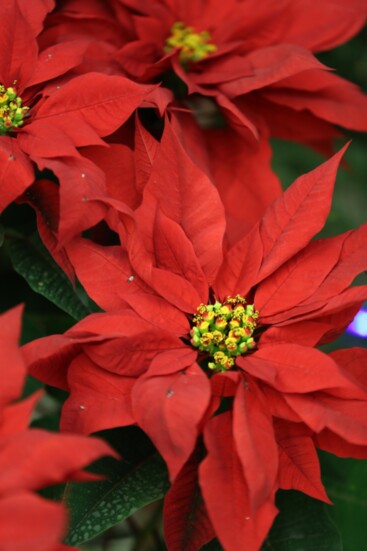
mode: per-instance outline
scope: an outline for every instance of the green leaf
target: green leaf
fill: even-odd
[[[278,491],[276,503],[280,511],[279,515],[276,519],[268,537],[263,546],[262,551],[342,551],[342,545],[340,536],[327,511],[330,507],[301,493],[293,491]]]
[[[323,479],[329,496],[334,503],[334,507],[330,508],[330,514],[336,523],[341,533],[344,546],[344,551],[349,551],[362,550],[366,548],[367,492],[367,461],[362,461],[353,459],[339,458],[329,454],[321,454],[323,471],[324,471]]]
[[[278,491],[276,503],[280,512],[263,546],[261,551],[343,551],[340,536],[328,514],[323,503],[315,500],[301,493],[292,491]],[[213,541],[202,547],[202,551],[223,551],[217,540]]]
[[[223,549],[216,538],[205,545],[201,547],[201,550],[204,551],[223,551]]]
[[[168,489],[169,485],[165,464],[158,454],[154,451],[150,443],[146,445],[147,438],[133,426],[123,429],[118,429],[114,431],[115,436],[119,435],[123,440],[119,450],[124,460],[120,461],[110,458],[105,458],[98,461],[93,468],[93,472],[105,475],[105,480],[87,483],[71,483],[67,484],[64,496],[64,501],[70,512],[69,532],[65,543],[75,546],[89,540],[130,516],[137,510],[152,502],[162,498]]]
[[[5,231],[3,226],[1,224],[0,227],[0,248],[3,244],[5,239]]]
[[[14,239],[9,245],[10,255],[14,269],[24,278],[33,290],[46,298],[75,319],[79,320],[91,313],[81,299],[77,291],[72,285],[66,276],[58,266],[43,245],[36,234],[31,239]]]

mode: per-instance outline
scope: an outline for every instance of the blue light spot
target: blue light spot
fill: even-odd
[[[361,309],[357,314],[354,319],[352,323],[347,327],[347,332],[359,337],[363,338],[367,338],[367,309]]]

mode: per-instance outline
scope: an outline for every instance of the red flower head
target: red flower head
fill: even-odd
[[[259,129],[269,127],[274,134],[316,145],[327,144],[335,132],[329,123],[357,130],[367,130],[367,102],[362,93],[352,84],[330,72],[310,53],[332,48],[346,41],[363,27],[367,14],[365,3],[361,0],[354,0],[343,6],[333,0],[322,2],[299,0],[286,0],[276,3],[266,0],[260,3],[253,0],[230,0],[225,3],[211,0],[205,2],[172,0],[145,2],[141,0],[116,0],[115,4],[129,7],[133,15],[136,39],[124,45],[116,57],[128,74],[144,83],[170,70],[186,84],[189,94],[198,94],[215,100],[218,106],[235,126],[244,126],[256,136]]]
[[[20,329],[21,308],[18,307],[0,316],[0,357],[1,373],[0,406],[0,538],[2,550],[55,551],[71,549],[59,543],[65,533],[66,525],[66,512],[61,504],[47,501],[33,492],[48,485],[70,480],[84,480],[93,479],[93,475],[81,471],[82,467],[104,455],[115,455],[110,447],[101,440],[84,438],[78,435],[70,435],[50,433],[42,430],[28,428],[28,421],[35,404],[41,396],[39,392],[25,400],[13,403],[21,394],[26,373],[26,369],[18,344]]]
[[[242,239],[223,253],[225,222],[223,208],[215,188],[187,156],[167,125],[139,206],[134,213],[116,200],[113,207],[120,211],[118,225],[122,246],[104,247],[84,239],[75,240],[67,250],[87,293],[108,313],[91,315],[63,335],[45,338],[27,345],[24,351],[32,373],[43,380],[71,391],[62,415],[62,426],[88,432],[135,422],[147,433],[166,460],[173,485],[166,499],[165,522],[168,548],[173,551],[197,549],[216,534],[227,551],[258,551],[276,515],[273,496],[278,488],[299,490],[328,502],[321,480],[315,446],[343,455],[366,456],[367,432],[367,380],[361,369],[367,353],[356,348],[327,355],[314,347],[341,334],[367,296],[367,286],[349,287],[355,276],[366,268],[367,225],[333,238],[309,241],[322,227],[330,209],[334,179],[342,153],[299,179],[270,206],[262,220]]]
[[[260,3],[253,0],[206,1],[154,0],[112,0],[108,3],[95,1],[88,12],[88,25],[82,26],[79,35],[80,14],[85,13],[85,0],[73,0],[55,14],[49,36],[53,37],[64,30],[72,36],[92,40],[95,48],[108,54],[98,66],[100,72],[126,75],[136,81],[144,83],[161,83],[155,91],[155,103],[150,96],[152,107],[160,106],[159,111],[169,110],[172,123],[193,160],[207,173],[219,190],[231,228],[230,243],[241,237],[263,214],[266,208],[281,192],[280,184],[270,165],[271,149],[269,143],[269,135],[306,143],[329,155],[332,151],[332,139],[340,134],[334,125],[362,131],[367,129],[367,101],[362,92],[354,85],[336,75],[320,62],[312,53],[332,48],[346,41],[360,30],[366,20],[366,9],[364,0],[353,0],[342,5],[335,0],[321,2],[301,0],[283,0],[276,3],[266,0]],[[251,201],[246,220],[241,215],[239,204]],[[111,22],[103,26],[112,34],[99,31],[102,20]],[[122,46],[117,39],[119,26]],[[95,37],[101,35],[100,41],[96,42]]]
[[[0,62],[0,176],[1,189],[0,211],[21,195],[35,180],[35,163],[40,170],[51,169],[60,181],[59,217],[54,228],[64,241],[84,229],[93,225],[103,217],[104,211],[101,205],[86,206],[87,198],[103,195],[105,191],[105,176],[92,162],[82,156],[78,148],[89,145],[105,145],[101,138],[113,132],[126,121],[153,87],[139,85],[119,76],[108,76],[98,73],[83,74],[75,78],[59,78],[81,63],[89,41],[80,38],[49,46],[40,52],[36,37],[40,30],[40,14],[45,16],[47,3],[33,11],[25,8],[22,13],[17,0],[10,0],[0,4],[0,18],[4,23],[0,38],[1,57]],[[51,228],[55,223],[55,219],[47,220]]]

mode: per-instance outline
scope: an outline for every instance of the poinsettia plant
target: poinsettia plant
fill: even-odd
[[[367,110],[363,31],[367,10],[362,0],[313,2],[283,0],[279,3],[246,1],[114,0],[4,0],[0,7],[2,56],[0,62],[0,228],[2,288],[0,323],[0,464],[0,549],[6,551],[55,551],[59,549],[161,551],[286,551],[351,551],[364,548],[367,505],[363,490],[367,472],[367,348],[363,320],[367,291],[365,154]]]

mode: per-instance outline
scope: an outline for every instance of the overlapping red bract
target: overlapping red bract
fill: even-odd
[[[332,154],[332,139],[340,134],[336,126],[363,130],[367,129],[367,104],[365,95],[353,84],[341,78],[318,61],[313,53],[331,48],[347,40],[363,26],[367,15],[366,6],[359,0],[343,6],[333,0],[320,4],[314,1],[306,5],[303,1],[262,2],[231,0],[225,3],[214,0],[205,2],[157,1],[147,3],[136,0],[116,0],[115,4],[122,5],[132,18],[135,37],[122,46],[115,56],[126,74],[140,82],[149,82],[171,71],[187,85],[189,95],[176,98],[172,105],[180,104],[191,108],[194,117],[176,111],[173,115],[181,127],[182,140],[194,160],[206,171],[220,191],[226,209],[228,223],[233,229],[232,242],[239,237],[264,214],[266,207],[280,192],[280,185],[270,166],[269,136],[303,142],[327,154]],[[164,43],[171,33],[171,25],[179,20],[198,31],[209,31],[218,51],[184,69],[179,62],[179,50],[164,54]],[[227,128],[218,131],[206,129],[215,125],[219,115],[225,118]],[[246,218],[239,216],[238,205],[244,201],[249,204]],[[252,193],[248,194],[243,185],[243,174],[248,178],[246,187],[251,187]]]
[[[96,303],[108,312],[87,317],[62,336],[47,337],[26,346],[24,352],[32,374],[49,383],[71,392],[62,412],[62,427],[88,433],[105,428],[137,423],[148,434],[167,463],[172,484],[165,509],[167,539],[170,551],[193,551],[216,534],[226,550],[236,551],[245,545],[249,551],[259,550],[277,512],[273,500],[277,488],[296,489],[318,499],[329,502],[321,481],[315,446],[339,454],[367,458],[367,381],[362,369],[367,351],[356,348],[327,355],[314,347],[341,334],[367,296],[367,285],[349,287],[356,275],[367,268],[365,252],[367,225],[333,238],[310,241],[324,224],[330,208],[335,176],[343,150],[318,168],[300,178],[268,208],[262,220],[228,250],[225,235],[225,213],[217,191],[189,157],[168,124],[152,159],[140,206],[133,210],[117,200],[106,201],[110,208],[109,223],[120,235],[122,246],[103,246],[86,239],[75,239],[66,249],[81,282]],[[236,369],[210,376],[199,366],[200,358],[189,342],[190,319],[199,304],[240,293],[260,311],[256,350],[236,359]],[[234,404],[223,413],[213,415],[225,397]],[[189,530],[179,516],[188,511],[191,519]]]
[[[60,184],[57,215],[45,221],[57,231],[59,245],[84,229],[93,225],[103,217],[104,209],[99,205],[86,205],[88,198],[105,194],[105,175],[90,161],[83,156],[81,147],[93,145],[106,146],[102,137],[112,133],[123,124],[151,91],[152,87],[139,85],[119,75],[114,76],[90,72],[72,77],[71,70],[82,63],[89,41],[80,37],[71,39],[60,44],[48,44],[40,48],[37,37],[41,20],[46,14],[47,3],[34,6],[35,12],[26,8],[25,4],[19,7],[17,0],[10,0],[0,5],[0,18],[7,23],[0,38],[0,45],[3,52],[0,63],[0,85],[15,87],[25,106],[30,107],[23,126],[7,136],[0,136],[1,188],[0,211],[21,195],[35,180],[34,168],[52,170]]]
[[[0,316],[0,359],[2,384],[0,391],[0,463],[1,467],[0,484],[0,539],[2,548],[8,551],[57,551],[72,549],[59,543],[65,533],[67,520],[65,508],[60,504],[48,501],[37,495],[34,491],[49,485],[71,480],[92,480],[94,476],[81,470],[86,465],[104,455],[116,455],[103,440],[85,438],[78,435],[49,433],[43,430],[28,428],[29,419],[33,409],[40,396],[40,391],[24,400],[15,402],[21,395],[26,373],[26,369],[20,348],[18,346],[22,308],[18,307]]]
[[[302,142],[330,154],[332,150],[332,139],[340,134],[335,125],[356,130],[367,130],[367,103],[364,95],[355,85],[339,77],[317,60],[314,54],[345,42],[360,30],[366,19],[366,9],[363,0],[355,0],[344,6],[334,0],[328,0],[321,6],[314,1],[305,5],[304,1],[283,0],[276,5],[268,0],[259,6],[257,2],[233,0],[224,4],[215,0],[204,2],[118,0],[86,2],[82,0],[69,0],[47,18],[39,41],[43,48],[51,44],[66,45],[68,40],[80,40],[87,46],[82,62],[72,70],[76,76],[94,71],[110,75],[123,75],[141,83],[159,83],[159,87],[144,98],[144,107],[152,107],[161,115],[167,110],[181,141],[196,164],[207,173],[220,192],[232,231],[228,238],[232,243],[245,233],[263,214],[267,206],[281,191],[279,182],[270,165],[269,135]],[[172,23],[180,21],[198,31],[209,31],[218,50],[205,59],[191,64],[184,70],[180,64],[178,51],[164,52],[165,41],[170,36]],[[173,91],[167,76],[172,72],[188,86],[188,93]],[[240,216],[237,204],[244,201],[249,204],[246,218]],[[243,184],[243,174],[247,174],[247,185]]]
[[[207,2],[153,1],[148,4],[139,0],[116,0],[115,4],[121,4],[131,10],[136,39],[123,45],[116,57],[127,74],[143,83],[171,68],[187,85],[190,93],[196,93],[213,98],[237,125],[242,125],[256,133],[263,123],[271,125],[272,130],[285,136],[311,143],[326,140],[329,136],[319,132],[323,121],[365,131],[367,125],[366,100],[356,87],[328,71],[312,54],[342,44],[364,26],[367,14],[366,6],[359,0],[343,6],[333,0],[326,1],[321,7],[316,1],[307,3],[307,10],[303,1],[262,2],[231,0],[224,4],[215,0]],[[195,32],[209,31],[217,50],[206,58],[191,64],[186,72],[180,65],[177,51],[164,54],[165,41],[170,36],[172,24],[178,21],[194,28]],[[271,115],[271,111],[276,111],[278,107],[289,109],[288,123],[293,122],[291,133]],[[304,111],[307,131],[303,136],[303,126],[296,122],[299,111]],[[313,128],[313,136],[307,134]],[[360,108],[364,113],[362,120]]]

